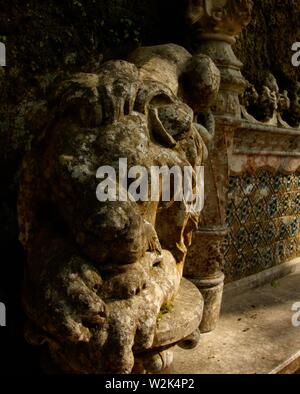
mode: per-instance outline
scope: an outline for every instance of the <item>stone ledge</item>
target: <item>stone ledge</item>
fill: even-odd
[[[285,263],[280,264],[256,274],[246,277],[236,281],[225,284],[224,289],[224,295],[231,296],[237,296],[245,292],[258,287],[262,286],[273,281],[281,278],[296,272],[300,272],[300,258],[297,258]]]
[[[300,345],[300,327],[296,328],[292,326],[292,305],[300,300],[300,272],[296,272],[278,281],[278,286],[273,287],[269,284],[257,289],[252,289],[238,296],[228,294],[224,296],[220,321],[217,328],[214,332],[203,335],[198,347],[188,352],[176,348],[174,356],[174,363],[170,373],[179,374],[193,373],[198,374],[257,374],[294,373],[298,368]]]
[[[289,358],[269,373],[272,374],[293,374],[300,371],[300,351],[296,353],[296,354]]]

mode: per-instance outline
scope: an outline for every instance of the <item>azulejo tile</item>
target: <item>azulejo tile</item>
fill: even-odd
[[[261,225],[258,223],[256,223],[250,230],[250,240],[253,247],[257,247],[262,246],[260,245],[264,243],[263,231]]]
[[[283,222],[282,222],[280,226],[279,235],[280,240],[285,240],[289,235],[289,225],[287,223]]]
[[[296,237],[299,233],[299,218],[293,218],[290,223],[289,230],[289,236],[292,237]]]
[[[254,205],[254,209],[253,207],[254,214],[256,218],[258,221],[262,221],[265,217],[266,213],[266,203],[264,199],[262,198],[261,197]]]
[[[292,202],[294,211],[296,212],[294,213],[300,213],[300,193],[296,193],[293,198]]]
[[[270,200],[268,204],[268,213],[271,218],[272,218],[278,215],[279,211],[279,198],[277,196],[273,196]]]
[[[274,222],[272,221],[265,223],[264,228],[264,237],[267,245],[268,244],[273,244],[277,239],[277,228]]]
[[[235,212],[235,207],[233,203],[231,202],[227,205],[226,216],[226,222],[228,226],[230,226],[232,225]]]
[[[231,230],[230,237],[225,241],[226,257],[225,273],[230,273],[232,280],[255,273],[272,265],[284,262],[291,258],[300,255],[300,173],[295,175],[273,174],[264,169],[255,174],[246,173],[242,176],[230,177],[229,194],[229,202],[227,212],[227,223]]]
[[[237,214],[237,216],[241,223],[242,224],[246,223],[247,220],[251,213],[252,209],[251,204],[248,198],[244,198],[238,209]]]
[[[294,239],[290,239],[286,242],[285,247],[285,254],[287,258],[291,259],[295,257],[296,257],[297,247],[296,243]]]
[[[285,177],[285,186],[287,191],[291,191],[293,189],[294,179],[293,175],[289,175]]]
[[[227,255],[230,249],[230,247],[232,243],[232,238],[231,233],[229,233],[225,236],[224,243],[224,255]]]
[[[234,263],[234,267],[237,272],[242,273],[247,269],[247,266],[246,261],[247,261],[242,253],[240,253],[237,257]]]
[[[279,192],[283,189],[284,189],[284,178],[280,175],[275,175],[271,181],[271,185],[274,193],[278,193]]]
[[[300,189],[300,174],[295,174],[295,187],[296,189]]]
[[[267,247],[261,251],[261,265],[262,269],[266,269],[272,267],[274,264],[274,256],[272,247]]]
[[[290,211],[291,203],[290,195],[289,194],[285,194],[279,197],[279,209],[281,216],[285,216],[289,215]]]
[[[247,175],[241,178],[241,188],[245,196],[249,196],[252,192],[253,193],[256,187],[255,177],[254,179],[254,177],[250,175]]]
[[[249,235],[245,227],[241,227],[236,235],[235,242],[236,249],[239,251],[242,251],[247,245],[249,241]]]
[[[257,177],[258,187],[262,189],[269,189],[270,187],[270,174],[266,171],[260,171]]]

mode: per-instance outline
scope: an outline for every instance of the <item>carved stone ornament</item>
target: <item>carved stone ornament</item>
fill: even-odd
[[[291,127],[283,118],[285,114],[290,112],[291,102],[287,90],[280,92],[277,81],[274,75],[270,72],[266,74],[260,94],[256,90],[254,86],[249,83],[244,93],[241,97],[241,106],[243,118],[253,123],[258,123],[260,122],[272,126],[277,126],[287,128]]]
[[[156,201],[132,201],[129,197],[100,203],[96,197],[97,181],[96,174],[99,166],[112,166],[118,174],[115,182],[120,183],[118,160],[125,157],[129,168],[138,165],[150,170],[150,166],[189,166],[194,169],[202,164],[207,151],[203,140],[210,134],[204,127],[194,122],[194,111],[199,101],[204,112],[218,93],[220,73],[208,56],[193,56],[182,47],[170,44],[154,47],[140,48],[129,57],[128,61],[116,60],[105,63],[93,74],[81,73],[62,83],[56,89],[56,107],[45,131],[43,141],[28,154],[23,163],[19,205],[20,238],[28,255],[24,288],[23,305],[28,318],[26,337],[33,345],[42,345],[48,355],[48,367],[70,373],[108,373],[157,372],[170,365],[172,358],[171,348],[177,343],[185,348],[195,346],[199,339],[198,328],[202,318],[203,299],[196,287],[181,277],[192,231],[197,225],[200,212],[188,210],[185,201]],[[198,81],[191,90],[191,77]],[[129,196],[124,188],[123,197]]]
[[[226,38],[231,44],[235,42],[235,37],[241,33],[242,28],[250,22],[253,4],[252,0],[188,0],[188,7],[186,16],[188,23],[194,26],[197,31],[201,36],[202,39],[209,36],[212,33],[216,39],[216,34],[220,35],[220,39],[223,40],[227,36]]]
[[[253,4],[251,0],[190,0],[187,7],[186,20],[190,27],[191,43],[194,53],[202,53],[211,57],[220,70],[221,74],[221,84],[219,94],[213,108],[213,114],[241,118],[241,111],[238,96],[246,89],[246,82],[240,72],[242,64],[236,57],[231,47],[235,43],[237,35],[241,32],[242,28],[249,23]]]

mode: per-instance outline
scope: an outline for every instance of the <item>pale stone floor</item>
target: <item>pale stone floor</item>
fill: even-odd
[[[300,300],[300,271],[291,275],[257,289],[253,289],[234,297],[224,297],[220,321],[216,330],[208,334],[204,334],[197,348],[192,350],[183,350],[177,347],[175,351],[173,367],[167,372],[178,374],[227,374],[231,373],[236,374],[294,373],[300,368],[300,327],[296,328],[292,324],[292,305]]]

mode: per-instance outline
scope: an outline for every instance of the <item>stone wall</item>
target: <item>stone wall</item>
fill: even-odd
[[[251,23],[242,32],[234,49],[239,59],[244,63],[243,74],[250,82],[258,86],[263,82],[265,72],[270,71],[275,75],[279,82],[281,88],[286,88],[286,85],[295,80],[299,79],[299,69],[295,68],[291,63],[291,47],[293,43],[300,40],[300,4],[299,0],[255,0]]]

